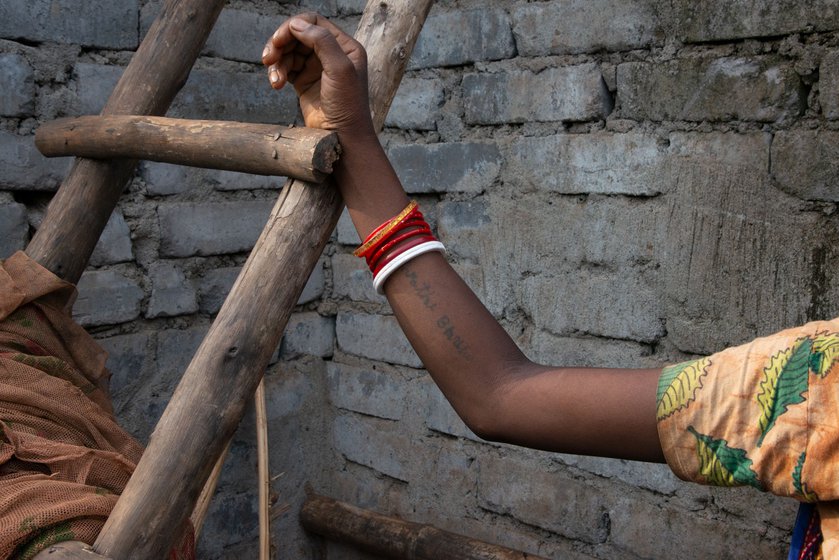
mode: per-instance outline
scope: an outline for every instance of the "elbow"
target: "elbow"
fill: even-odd
[[[510,439],[509,433],[513,418],[511,407],[511,396],[518,381],[523,378],[534,364],[526,360],[516,361],[487,374],[485,382],[481,384],[481,388],[470,394],[470,398],[463,400],[454,408],[469,430],[481,439],[486,441],[508,443]]]

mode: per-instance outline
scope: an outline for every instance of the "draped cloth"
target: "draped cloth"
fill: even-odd
[[[801,522],[810,544],[804,547],[811,557],[839,558],[839,318],[831,321],[816,321],[716,353],[710,356],[664,368],[658,385],[657,414],[659,435],[667,462],[676,475],[685,480],[720,486],[750,486],[817,506],[802,509]],[[821,550],[813,546],[814,539],[819,541]]]
[[[108,389],[109,372],[105,369],[106,353],[71,317],[71,308],[76,296],[75,286],[63,281],[30,259],[21,251],[0,264],[0,558],[27,560],[54,543],[69,540],[93,543],[131,475],[143,451],[142,446],[118,425],[114,417]],[[170,557],[181,559],[194,558],[194,541],[191,526],[185,526],[183,537]]]

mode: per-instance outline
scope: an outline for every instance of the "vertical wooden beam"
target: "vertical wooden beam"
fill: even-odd
[[[163,115],[186,80],[226,0],[167,0],[104,107],[102,114]],[[53,200],[41,225],[25,251],[28,255],[61,278],[73,283],[78,281],[107,222],[128,180],[136,167],[136,161],[126,160],[100,161],[77,158]]]
[[[344,208],[337,189],[330,182],[319,186],[297,181],[287,182],[258,241],[213,324],[187,370],[152,435],[144,455],[94,546],[98,553],[122,560],[164,558],[176,537],[176,531],[193,508],[204,481],[242,417],[246,402],[252,397],[303,288]],[[433,0],[370,0],[367,5],[356,36],[367,48],[371,81],[371,106],[377,127],[381,127]]]

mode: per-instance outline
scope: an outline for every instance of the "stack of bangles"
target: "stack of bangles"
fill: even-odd
[[[373,275],[373,282],[377,293],[382,294],[385,281],[401,266],[420,255],[432,251],[446,252],[443,244],[434,237],[429,226],[419,209],[416,201],[411,201],[406,208],[393,218],[376,228],[352,254],[365,259]]]

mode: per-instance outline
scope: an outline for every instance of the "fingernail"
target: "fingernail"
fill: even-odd
[[[310,24],[304,20],[297,18],[295,18],[290,21],[289,25],[293,28],[298,31],[303,31],[310,27]]]
[[[278,72],[274,71],[271,71],[269,75],[269,79],[272,84],[276,84],[279,80],[280,78]]]
[[[265,46],[265,47],[262,53],[262,58],[264,58],[269,54],[271,49],[270,48],[269,46]]]

